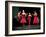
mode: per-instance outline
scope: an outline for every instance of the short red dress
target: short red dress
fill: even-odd
[[[31,16],[28,16],[27,21],[28,19],[28,21],[29,26],[31,21]]]
[[[23,16],[22,14],[20,23],[25,24],[26,23],[26,19],[24,14]]]
[[[39,21],[37,16],[34,16],[33,24],[36,24],[34,25],[38,24]]]

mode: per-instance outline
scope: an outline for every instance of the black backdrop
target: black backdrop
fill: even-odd
[[[35,12],[33,11],[36,11],[38,15],[39,20],[39,24],[37,25],[40,25],[40,8],[34,7],[12,7],[12,11],[13,15],[12,13],[13,17],[13,27],[17,27],[22,26],[22,24],[21,24],[17,21],[17,17],[16,19],[15,17],[20,10],[22,12],[23,9],[25,11],[25,13],[29,13],[30,11],[31,14]],[[31,25],[33,25],[33,17],[30,19],[32,19],[31,22],[32,20]],[[27,23],[24,25],[29,25]],[[13,29],[14,29],[15,28],[13,28]]]

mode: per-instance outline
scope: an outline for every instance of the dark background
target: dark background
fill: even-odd
[[[31,15],[33,13],[34,15],[34,11],[36,11],[38,15],[39,20],[39,24],[38,25],[40,29],[40,8],[34,7],[17,7],[13,6],[12,9],[13,20],[12,18],[13,22],[13,26],[12,29],[15,30],[16,30],[16,27],[21,27],[23,25],[21,24],[17,21],[18,17],[17,19],[17,14],[20,10],[22,12],[23,9],[25,12],[25,13],[29,13],[30,11]],[[31,25],[33,25],[33,19],[34,19],[32,15],[32,19],[31,17],[32,21],[31,19]],[[29,25],[27,23],[24,25]],[[37,28],[36,27],[36,29],[37,29]]]

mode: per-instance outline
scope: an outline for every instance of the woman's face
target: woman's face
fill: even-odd
[[[30,16],[30,13],[29,14]]]
[[[37,16],[37,13],[36,12],[33,14]]]
[[[23,12],[24,14],[24,9]]]

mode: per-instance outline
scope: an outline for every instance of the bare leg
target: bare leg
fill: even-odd
[[[22,29],[24,29],[24,22],[23,25]]]
[[[29,30],[30,28],[30,23],[29,21],[28,28]]]

